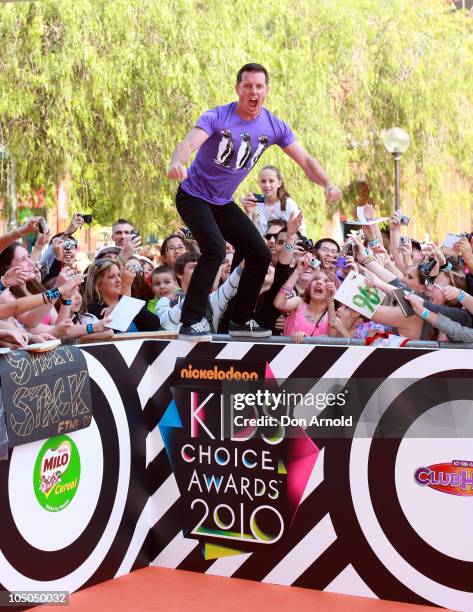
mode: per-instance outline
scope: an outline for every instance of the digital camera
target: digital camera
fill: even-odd
[[[421,264],[419,264],[418,269],[423,278],[427,280],[430,278],[430,275],[437,262],[434,258],[429,258],[429,259]]]
[[[308,261],[308,265],[315,270],[320,267],[321,263],[316,257],[310,257]]]
[[[184,236],[187,240],[191,240],[193,239],[193,235],[190,229],[186,227],[181,227],[180,230],[183,234]]]
[[[302,247],[305,251],[309,251],[313,248],[314,244],[312,240],[302,235],[301,240],[300,240],[296,242],[297,245]]]
[[[69,251],[74,249],[75,247],[76,249],[76,243],[75,241],[70,239],[65,239],[63,245],[63,250],[65,251]]]
[[[342,256],[340,257],[338,257],[336,261],[336,267],[342,269],[347,269],[348,267],[348,265],[346,261],[346,257]]]
[[[84,223],[88,224],[92,223],[93,218],[92,215],[80,213],[78,213],[78,216],[82,218],[84,221]]]
[[[400,224],[405,226],[409,225],[410,219],[410,217],[406,215],[401,215],[400,220]]]
[[[137,262],[133,262],[128,264],[127,263],[127,267],[135,272],[135,274],[142,274],[143,272],[143,267]]]

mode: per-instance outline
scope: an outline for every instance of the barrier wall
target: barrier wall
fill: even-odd
[[[473,610],[471,511],[473,500],[473,447],[470,433],[473,387],[469,382],[473,365],[470,351],[234,343],[188,343],[176,341],[138,340],[83,347],[91,377],[94,420],[89,428],[70,434],[80,457],[80,481],[66,508],[52,513],[39,504],[34,489],[35,465],[45,441],[14,448],[8,461],[0,462],[0,525],[0,588],[8,590],[76,590],[150,564],[227,576],[414,603],[431,603],[459,610]],[[218,372],[231,370],[254,373],[277,390],[297,379],[312,394],[314,379],[365,380],[352,425],[356,431],[371,405],[370,422],[376,429],[394,409],[400,415],[398,434],[389,438],[297,434],[264,439],[260,436],[238,441],[222,440],[225,405],[221,405]],[[424,422],[450,427],[451,436],[416,437],[416,427]],[[214,459],[197,461],[197,444],[203,444]],[[419,388],[418,381],[429,381],[430,394]],[[198,368],[198,379],[186,376]]]

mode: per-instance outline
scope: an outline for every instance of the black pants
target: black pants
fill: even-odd
[[[244,258],[245,264],[235,301],[233,319],[235,323],[244,323],[252,317],[258,295],[265,277],[271,258],[270,253],[262,237],[249,217],[233,202],[223,205],[214,205],[204,200],[190,195],[179,187],[176,197],[177,210],[186,225],[191,231],[201,250],[201,256],[193,273],[183,306],[181,321],[183,325],[191,325],[201,320],[205,315],[208,297],[218,270],[225,257],[225,240],[235,246],[236,251],[235,256]]]

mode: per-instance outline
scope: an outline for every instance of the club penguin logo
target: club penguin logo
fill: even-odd
[[[51,438],[44,443],[36,459],[33,477],[34,492],[39,503],[45,510],[52,512],[59,512],[68,506],[76,494],[80,478],[80,456],[76,445],[70,437],[64,435]]]

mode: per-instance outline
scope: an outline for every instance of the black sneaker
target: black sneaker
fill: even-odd
[[[211,333],[207,330],[205,330],[201,322],[200,322],[187,326],[182,325],[179,332],[178,340],[184,340],[193,342],[206,341],[211,341],[212,337]]]
[[[244,324],[238,324],[231,321],[229,324],[229,332],[228,332],[231,337],[239,337],[262,338],[270,337],[272,334],[272,330],[265,329],[258,324],[255,320],[251,319]]]

